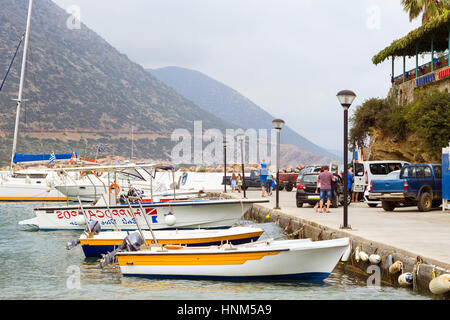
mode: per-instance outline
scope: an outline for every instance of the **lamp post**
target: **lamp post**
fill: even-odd
[[[337,97],[341,105],[344,109],[344,174],[343,178],[344,182],[344,208],[343,225],[339,228],[344,229],[351,229],[351,226],[348,225],[348,205],[347,201],[348,195],[348,170],[347,166],[348,158],[348,110],[352,103],[356,97],[355,93],[349,90],[343,90],[337,93]]]
[[[226,136],[224,136],[223,140],[224,156],[224,176],[223,180],[224,186],[224,193],[227,193],[226,186],[226,151],[227,143]]]
[[[245,134],[243,133],[241,133],[237,135],[237,139],[240,141],[241,149],[241,155],[242,173],[242,181],[243,197],[246,198],[246,188],[245,181],[244,162],[244,151],[243,144],[244,146]]]
[[[274,209],[280,209],[279,204],[279,172],[280,152],[280,132],[285,122],[281,119],[273,119],[272,123],[274,127],[277,131],[277,141],[276,162],[276,205]]]

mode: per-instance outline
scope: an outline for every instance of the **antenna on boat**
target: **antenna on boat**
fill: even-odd
[[[21,73],[20,77],[19,90],[17,101],[17,106],[15,126],[13,143],[10,168],[11,175],[13,172],[14,156],[15,156],[17,144],[17,139],[19,123],[21,105],[23,100],[22,99],[23,93],[24,79],[26,67],[26,63],[27,53],[29,38],[29,33],[31,21],[31,14],[32,10],[33,0],[29,0],[29,5],[25,35],[24,49],[23,53],[22,62]]]

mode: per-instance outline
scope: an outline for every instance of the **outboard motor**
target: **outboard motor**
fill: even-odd
[[[91,233],[94,235],[98,235],[101,231],[101,225],[96,221],[91,220],[91,221],[88,222],[84,230],[85,233],[87,234]],[[66,249],[69,250],[73,249],[75,247],[79,244],[80,244],[80,239],[78,238],[67,244]]]
[[[117,252],[126,251],[138,251],[144,242],[139,232],[138,233],[137,231],[127,235],[121,245],[116,249],[111,252],[109,252],[105,255],[104,255],[99,264],[98,267],[102,268],[111,263],[115,262],[115,255]]]

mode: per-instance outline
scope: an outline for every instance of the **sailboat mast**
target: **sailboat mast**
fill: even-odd
[[[20,78],[19,91],[17,101],[17,106],[15,126],[13,144],[11,159],[11,164],[10,168],[11,174],[13,171],[13,162],[14,156],[16,152],[19,121],[21,107],[23,91],[24,81],[26,68],[27,50],[28,49],[29,33],[31,21],[31,15],[33,0],[29,0],[29,4],[25,36],[24,48],[23,52],[21,72]]]

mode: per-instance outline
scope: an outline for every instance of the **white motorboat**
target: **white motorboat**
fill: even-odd
[[[51,201],[66,201],[67,197],[52,187],[52,182],[56,175],[54,171],[43,169],[27,169],[25,170],[21,170],[14,172],[11,176],[3,175],[0,181],[0,201],[31,201],[29,202],[38,201],[42,202]]]
[[[264,231],[263,229],[255,226],[237,226],[225,229],[198,229],[188,230],[184,229],[170,230],[158,230],[154,231],[154,235],[159,245],[171,245],[178,246],[183,245],[196,247],[200,246],[219,245],[223,243],[241,244],[253,241],[257,241]],[[129,233],[125,231],[104,231],[97,234],[91,234],[84,232],[79,239],[80,244],[86,257],[97,257],[112,251],[120,246]],[[143,231],[144,236],[148,245],[155,244],[150,231]]]
[[[332,240],[313,241],[309,239],[293,240],[282,240],[276,241],[270,240],[240,245],[225,244],[220,246],[200,247],[173,247],[155,246],[136,251],[120,251],[115,254],[122,274],[126,276],[173,278],[199,278],[251,280],[256,279],[292,279],[310,281],[320,281],[324,279],[330,274],[349,245],[349,238],[341,238]]]
[[[176,200],[164,202],[149,202],[127,204],[103,205],[101,203],[93,206],[82,206],[81,210],[79,205],[38,207],[34,209],[34,218],[20,221],[19,224],[33,229],[48,230],[66,229],[83,230],[87,221],[98,221],[101,226],[102,230],[112,230],[118,228],[122,230],[136,230],[135,218],[145,229],[147,218],[153,229],[200,228],[225,228],[230,227],[243,216],[254,203],[267,203],[269,199],[223,199],[221,200],[192,200],[180,201]]]

